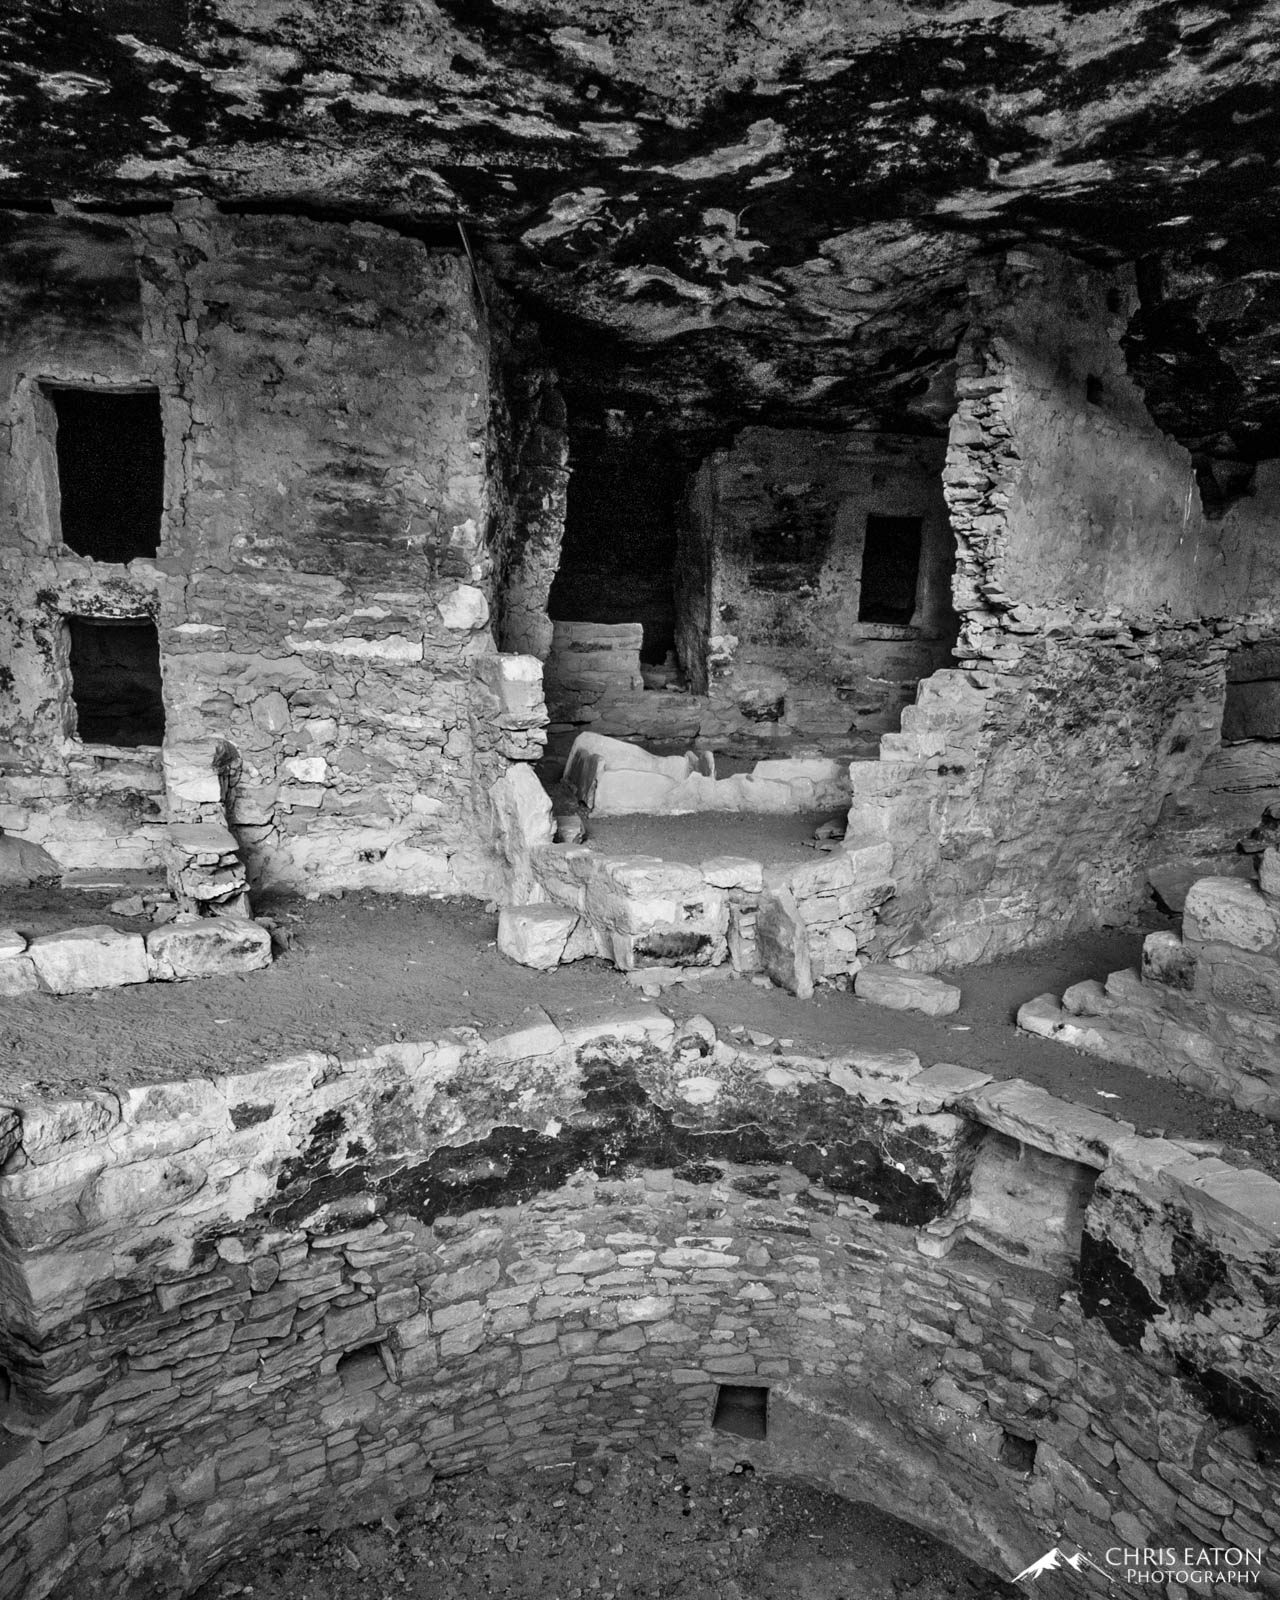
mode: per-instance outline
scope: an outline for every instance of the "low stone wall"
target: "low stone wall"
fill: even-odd
[[[464,1028],[434,1042],[391,1044],[347,1062],[314,1054],[235,1076],[24,1103],[0,1114],[0,1356],[10,1387],[0,1418],[0,1597],[42,1600],[103,1584],[137,1593],[190,1588],[219,1563],[325,1517],[352,1521],[424,1492],[432,1473],[478,1466],[556,1476],[586,1452],[639,1447],[727,1452],[908,1514],[996,1570],[1015,1571],[1064,1535],[1090,1547],[1204,1540],[1270,1548],[1280,1530],[1280,1479],[1258,1454],[1279,1390],[1259,1328],[1274,1297],[1280,1187],[1016,1085],[897,1052],[830,1059],[756,1054],[642,1011],[488,1037]],[[991,1137],[1017,1139],[1066,1171],[1101,1174],[1088,1207],[1081,1303],[1058,1278],[1014,1274],[964,1252],[930,1260],[975,1192],[979,1149]],[[718,1383],[769,1388],[769,1438],[757,1446],[709,1427]],[[1015,1254],[1024,1218],[986,1203],[982,1227]]]
[[[586,846],[541,845],[531,853],[531,871],[542,895],[578,916],[578,923],[566,933],[563,961],[598,953],[625,970],[654,965],[717,966],[730,959],[737,972],[762,971],[793,993],[811,994],[814,982],[854,972],[875,931],[877,910],[894,892],[888,873],[892,851],[878,840],[853,840],[805,865],[768,865],[746,857],[715,856],[695,865],[637,856],[607,857]]]
[[[1048,993],[1021,1006],[1017,1020],[1022,1029],[1181,1083],[1204,1095],[1270,1116],[1280,1116],[1280,852],[1271,847],[1262,855],[1262,887],[1238,878],[1212,877],[1197,880],[1187,892],[1182,936],[1161,929],[1145,938],[1141,972],[1131,969],[1111,973],[1104,985],[1093,981],[1072,986],[1059,1001]]]
[[[142,933],[125,932],[108,925],[81,926],[38,936],[29,941],[14,930],[0,928],[0,997],[37,991],[62,994],[155,981],[169,981],[252,972],[271,964],[271,940],[268,928],[246,917],[183,917]]]

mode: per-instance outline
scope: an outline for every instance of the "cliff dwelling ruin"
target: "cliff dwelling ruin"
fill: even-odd
[[[0,32],[0,1600],[524,1595],[851,1599],[1234,1588],[1280,1596],[1280,4],[820,0],[12,0]]]

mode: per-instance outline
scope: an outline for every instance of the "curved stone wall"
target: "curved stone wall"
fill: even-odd
[[[1001,1573],[1018,1570],[1062,1534],[1084,1545],[1275,1542],[1279,1478],[1262,1458],[1276,1390],[1267,1339],[1280,1229],[1266,1214],[1280,1187],[1017,1086],[897,1054],[822,1061],[740,1051],[645,1012],[562,1030],[546,1018],[518,1034],[395,1045],[345,1064],[317,1055],[217,1081],[159,1085],[0,1112],[0,1277],[5,1293],[0,1355],[11,1389],[0,1415],[0,1597],[69,1597],[95,1582],[118,1594],[189,1588],[225,1559],[324,1518],[351,1520],[423,1494],[433,1474],[481,1466],[554,1475],[585,1452],[634,1448],[701,1449],[797,1475],[910,1517]],[[1036,1180],[1074,1194],[1091,1185],[1080,1300],[1060,1275],[1024,1271],[970,1245],[940,1256],[977,1214],[985,1243],[1014,1256],[1029,1207],[985,1151],[993,1138],[1037,1149]],[[710,1428],[717,1384],[768,1387],[768,1439],[756,1444]],[[1226,1184],[1244,1182],[1249,1212],[1233,1207]]]

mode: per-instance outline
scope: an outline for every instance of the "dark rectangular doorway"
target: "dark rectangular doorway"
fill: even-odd
[[[155,391],[118,391],[49,387],[45,391],[56,416],[56,449],[62,541],[76,553],[102,562],[125,563],[140,557],[154,557],[159,550],[164,482],[164,447],[159,393]]]

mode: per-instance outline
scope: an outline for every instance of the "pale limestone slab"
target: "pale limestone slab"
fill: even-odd
[[[991,1075],[976,1071],[958,1064],[940,1062],[925,1068],[911,1080],[913,1089],[938,1097],[944,1103],[981,1088],[993,1081]]]
[[[1103,986],[1097,979],[1088,979],[1069,986],[1064,992],[1062,998],[1062,1009],[1073,1016],[1094,1016],[1102,1014],[1107,1009],[1107,996]]]
[[[1280,917],[1257,888],[1239,879],[1226,877],[1209,877],[1198,880],[1188,892],[1184,912],[1184,937],[1206,943],[1219,941],[1252,951],[1261,950],[1274,942],[1280,933]]]
[[[700,870],[706,881],[714,887],[725,889],[737,889],[751,893],[758,893],[763,885],[763,867],[761,862],[749,858],[730,856],[719,856],[705,859],[700,865]]]
[[[108,926],[95,925],[41,936],[31,942],[30,957],[43,987],[55,993],[67,993],[147,982],[151,974],[142,935],[120,932]]]
[[[244,917],[220,917],[181,918],[152,931],[146,938],[146,948],[157,978],[164,980],[177,980],[247,973],[265,968],[271,964],[271,944],[269,930]]]
[[[535,1020],[523,1027],[509,1032],[483,1032],[489,1059],[498,1063],[510,1063],[554,1054],[564,1046],[565,1040],[560,1030],[544,1012],[538,1011]]]
[[[483,628],[489,620],[489,604],[483,592],[473,586],[460,584],[438,601],[436,609],[444,626],[451,630],[473,632]]]
[[[877,963],[863,967],[854,979],[854,993],[859,998],[891,1009],[917,1011],[930,1016],[949,1015],[958,1010],[961,1003],[961,992],[959,988],[931,975],[907,971],[888,964]]]
[[[0,959],[0,997],[9,998],[36,991],[39,986],[35,967],[29,956],[20,953]]]
[[[1040,1088],[1017,1078],[984,1086],[963,1097],[963,1106],[985,1125],[1033,1147],[1100,1170],[1107,1164],[1112,1146],[1122,1137],[1134,1135],[1134,1125],[1059,1099]]]
[[[523,965],[537,969],[546,970],[556,967],[564,957],[569,940],[579,921],[578,913],[553,905],[532,905],[528,906],[505,906],[500,909],[497,934],[497,947],[502,954]]]
[[[637,1006],[621,1010],[611,1006],[601,1005],[572,1018],[566,1015],[555,1019],[562,1030],[565,1041],[572,1048],[610,1038],[631,1042],[649,1042],[660,1048],[666,1048],[675,1036],[675,1022],[664,1013],[652,1006]]]

